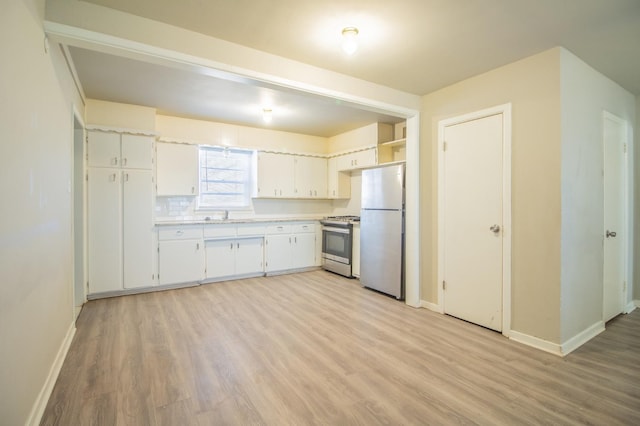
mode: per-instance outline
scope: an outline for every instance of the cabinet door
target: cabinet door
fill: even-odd
[[[295,161],[295,176],[296,196],[303,198],[327,198],[327,160],[323,158],[314,157],[296,156]]]
[[[265,269],[267,272],[287,270],[292,268],[291,263],[292,250],[291,237],[290,235],[268,235],[266,238],[265,253]]]
[[[204,276],[204,268],[205,264],[204,251],[201,240],[186,239],[184,240],[168,240],[159,242],[159,280],[161,285],[192,282],[196,282],[202,280]]]
[[[315,232],[311,233],[301,233],[292,235],[293,240],[292,251],[292,268],[303,268],[315,266],[315,249],[316,247]]]
[[[335,157],[334,157],[336,161],[336,169],[339,171],[347,171],[353,169],[353,154],[346,154]]]
[[[134,288],[151,286],[155,280],[154,266],[155,262],[153,240],[154,227],[153,216],[153,183],[151,170],[122,170],[123,188],[123,280],[124,288]]]
[[[133,135],[123,134],[121,137],[121,165],[126,168],[143,169],[147,169],[151,170],[153,167],[153,148],[154,138],[150,136]]]
[[[120,166],[120,135],[116,133],[112,133],[89,131],[87,135],[88,139],[88,167],[108,167],[112,168]]]
[[[362,151],[357,152],[352,154],[352,168],[360,168],[364,167],[373,166],[377,164],[377,148],[373,148]]]
[[[157,143],[157,196],[194,196],[198,194],[199,182],[198,146],[194,145],[165,143]]]
[[[235,271],[236,275],[245,275],[249,274],[260,273],[264,271],[264,255],[263,244],[264,240],[262,237],[258,238],[250,238],[240,239],[236,241],[236,257],[235,261],[236,269]]]
[[[327,193],[329,199],[348,199],[351,195],[351,177],[349,173],[350,172],[338,171],[338,164],[340,157],[333,157],[328,160],[327,165],[328,184]]]
[[[258,155],[258,170],[257,174],[258,182],[258,197],[272,198],[273,197],[284,197],[291,198],[295,196],[294,177],[294,156],[285,154],[281,154],[261,152]]]
[[[122,218],[121,173],[120,169],[98,168],[88,168],[88,248],[89,294],[98,293],[122,289]]]
[[[235,240],[211,240],[206,242],[206,278],[217,278],[235,275],[235,255],[236,251],[235,246]]]

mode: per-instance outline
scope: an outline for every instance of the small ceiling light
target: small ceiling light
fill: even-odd
[[[264,108],[263,111],[263,119],[265,123],[270,123],[272,120],[272,109],[266,108]]]
[[[343,39],[342,44],[342,48],[344,52],[350,55],[354,54],[358,48],[357,37],[360,31],[355,27],[345,27],[342,31],[342,35]]]

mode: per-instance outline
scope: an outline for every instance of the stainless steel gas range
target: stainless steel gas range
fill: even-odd
[[[361,219],[357,216],[332,216],[324,218],[320,221],[322,225],[322,265],[324,269],[347,277],[352,278],[352,254],[353,232],[353,224]]]

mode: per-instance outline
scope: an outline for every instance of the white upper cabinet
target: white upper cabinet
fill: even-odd
[[[120,167],[120,134],[112,133],[89,131],[87,135],[88,147],[88,167],[111,167],[115,168]]]
[[[257,192],[258,197],[267,198],[295,198],[294,175],[295,164],[293,155],[273,153],[261,152],[258,155],[258,164],[257,179],[258,183]]]
[[[327,162],[326,158],[287,154],[260,152],[258,158],[257,183],[258,181],[257,196],[261,198],[327,198]]]
[[[349,172],[338,171],[338,162],[341,157],[333,157],[328,159],[327,164],[327,178],[328,186],[327,190],[329,199],[348,199],[351,195],[351,180]]]
[[[153,153],[154,137],[150,136],[111,133],[113,132],[88,131],[88,167],[102,167],[142,169],[153,169]]]
[[[199,189],[199,175],[198,146],[196,145],[167,143],[158,143],[157,144],[157,196],[193,196],[198,195]]]
[[[296,189],[295,193],[296,197],[303,198],[327,198],[327,161],[325,158],[302,156],[295,156],[295,173],[294,180]]]
[[[377,148],[371,148],[343,155],[337,157],[337,167],[338,171],[345,171],[363,168],[377,165]]]
[[[123,168],[140,169],[153,169],[153,154],[154,137],[148,136],[124,134],[121,137],[121,163]]]

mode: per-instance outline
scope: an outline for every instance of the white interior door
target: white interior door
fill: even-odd
[[[623,312],[625,301],[625,235],[624,231],[626,202],[626,163],[625,159],[626,123],[622,120],[609,114],[605,114],[603,122],[604,174],[604,255],[603,278],[603,320],[607,321]]]
[[[445,313],[498,331],[502,331],[503,252],[503,114],[498,114],[444,127],[444,173],[443,222],[444,242],[443,301]]]

